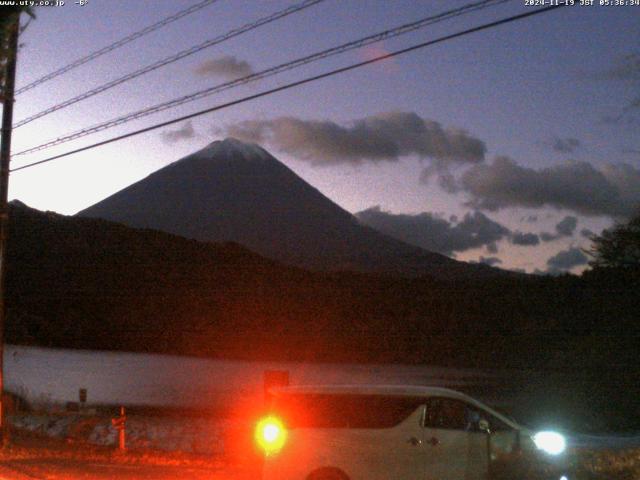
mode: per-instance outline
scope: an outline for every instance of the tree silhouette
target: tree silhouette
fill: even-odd
[[[640,269],[640,212],[627,223],[623,224],[619,224],[612,228],[604,231],[600,236],[596,236],[592,239],[593,244],[588,253],[594,258],[589,264],[595,268],[609,268]]]

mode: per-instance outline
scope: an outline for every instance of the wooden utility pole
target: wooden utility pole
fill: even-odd
[[[16,67],[20,16],[17,12],[14,23],[10,28],[8,43],[6,66],[4,81],[2,126],[0,135],[0,430],[2,437],[2,444],[5,444],[7,437],[7,431],[4,413],[3,397],[4,393],[4,364],[3,359],[4,353],[5,305],[6,244],[8,224],[8,186],[10,162],[12,126]]]

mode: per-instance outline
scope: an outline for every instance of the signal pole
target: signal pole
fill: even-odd
[[[6,243],[8,224],[8,186],[10,162],[12,128],[13,118],[13,110],[17,54],[20,14],[18,12],[9,33],[5,77],[5,82],[3,94],[3,106],[2,125],[0,135],[0,434],[2,438],[2,446],[6,445],[7,431],[4,413],[3,395],[4,391],[4,340],[5,306],[6,247]]]

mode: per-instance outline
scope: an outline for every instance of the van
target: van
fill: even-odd
[[[282,386],[272,389],[268,413],[256,424],[255,439],[264,454],[263,480],[468,480],[546,478],[554,480],[564,479],[564,436],[554,432],[534,433],[507,417],[463,393],[439,387],[364,385],[347,386]]]

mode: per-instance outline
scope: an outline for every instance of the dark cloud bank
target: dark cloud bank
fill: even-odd
[[[574,216],[565,216],[556,226],[556,231],[558,235],[565,236],[572,236],[577,226],[578,219]]]
[[[414,245],[450,256],[478,247],[485,247],[489,253],[497,253],[496,242],[508,238],[512,244],[520,246],[535,246],[539,244],[542,236],[532,233],[514,232],[480,212],[467,213],[460,221],[454,217],[447,219],[428,211],[418,214],[395,214],[381,210],[379,205],[354,214],[361,222],[388,235]],[[579,248],[571,247],[549,258],[547,262],[548,271],[535,271],[540,274],[558,274],[587,263],[587,257]],[[577,217],[567,216],[557,224],[555,238],[572,236],[577,226]],[[493,266],[501,264],[502,260],[497,256],[481,257],[477,262]]]
[[[545,242],[556,240],[565,237],[571,237],[574,233],[577,226],[578,220],[575,216],[568,215],[563,218],[555,227],[555,233],[543,232],[540,235],[540,239]]]
[[[476,163],[484,160],[486,149],[484,142],[459,129],[443,127],[440,123],[419,117],[416,113],[392,112],[365,117],[345,126],[330,121],[304,120],[292,117],[282,117],[270,120],[251,120],[226,127],[226,134],[258,143],[270,143],[285,152],[318,165],[327,164],[356,164],[364,162],[381,162],[398,161],[400,157],[412,155],[433,161],[435,167],[446,167],[450,164]]]
[[[493,245],[510,234],[510,230],[479,212],[467,213],[462,220],[456,223],[429,212],[414,215],[404,214],[394,214],[384,211],[377,206],[357,213],[356,217],[363,223],[384,233],[414,245],[433,251],[448,255],[478,247]]]
[[[462,174],[457,182],[453,191],[466,193],[469,198],[468,205],[474,208],[495,211],[502,208],[515,207],[540,208],[546,206],[569,209],[585,215],[606,215],[614,217],[629,217],[635,212],[640,204],[640,170],[628,164],[610,164],[598,169],[587,162],[570,162],[537,170],[519,165],[509,158],[497,157],[493,162],[473,165]]]
[[[427,179],[437,175],[440,186],[450,193],[458,193],[466,196],[467,206],[477,210],[495,211],[504,208],[522,207],[533,208],[551,207],[570,210],[585,215],[602,215],[617,218],[629,218],[640,207],[640,169],[625,163],[598,166],[582,161],[573,161],[538,169],[521,166],[508,157],[498,157],[489,162],[485,162],[487,148],[484,142],[461,129],[444,127],[438,122],[423,118],[412,112],[389,112],[362,118],[343,126],[335,122],[284,117],[267,120],[252,120],[230,125],[223,129],[225,134],[263,144],[268,144],[299,159],[306,160],[316,165],[350,164],[394,162],[405,156],[415,156],[426,162],[422,178]],[[566,150],[579,147],[579,140],[558,138],[556,147]]]
[[[540,239],[538,235],[533,233],[524,233],[519,231],[515,231],[511,236],[511,241],[514,245],[525,246],[534,246],[540,244]]]
[[[580,248],[573,247],[559,252],[547,260],[547,264],[550,273],[560,272],[565,271],[577,266],[585,265],[588,261],[587,257]]]

